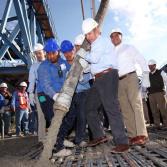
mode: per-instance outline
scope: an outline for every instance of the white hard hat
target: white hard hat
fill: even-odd
[[[7,84],[5,83],[1,83],[0,86],[0,88],[8,88]]]
[[[82,31],[84,35],[90,32],[95,28],[99,25],[98,24],[95,20],[91,18],[88,18],[84,20],[82,24]]]
[[[26,87],[27,87],[27,83],[25,82],[21,82],[19,85],[19,86]]]
[[[74,43],[76,45],[82,45],[83,41],[84,41],[85,37],[83,34],[79,34],[81,35],[76,36]]]
[[[122,34],[122,32],[120,28],[115,28],[111,30],[111,34],[109,35],[112,35],[114,33],[118,33]]]
[[[34,47],[34,52],[39,51],[44,49],[44,46],[42,44],[38,43],[36,43]]]
[[[156,61],[152,59],[148,61],[148,65],[152,65],[156,64]]]

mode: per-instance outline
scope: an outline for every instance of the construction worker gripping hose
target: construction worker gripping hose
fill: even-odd
[[[46,53],[46,60],[41,63],[38,69],[38,82],[42,92],[38,93],[38,97],[41,107],[42,111],[43,111],[46,122],[46,130],[50,127],[51,123],[51,121],[54,115],[53,108],[54,101],[56,101],[56,99],[62,87],[65,80],[67,71],[66,62],[60,57],[59,52],[59,47],[55,39],[51,38],[46,41],[46,43],[44,49]]]

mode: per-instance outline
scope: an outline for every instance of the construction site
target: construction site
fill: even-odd
[[[0,111],[1,128],[0,151],[0,167],[47,167],[51,166],[60,167],[167,167],[167,127],[162,125],[163,123],[163,117],[161,116],[159,127],[154,126],[153,116],[151,114],[150,104],[147,103],[151,120],[148,122],[146,119],[146,126],[148,134],[148,140],[142,145],[131,145],[127,151],[120,153],[114,153],[111,151],[115,146],[111,129],[110,126],[104,130],[108,140],[92,147],[91,146],[81,147],[76,144],[73,148],[68,148],[71,150],[72,154],[68,156],[53,157],[52,150],[56,140],[63,117],[68,111],[74,94],[76,94],[75,89],[81,73],[82,71],[82,65],[77,68],[75,67],[78,62],[77,58],[72,66],[64,85],[61,90],[58,96],[58,100],[54,101],[53,109],[56,114],[53,118],[51,126],[47,130],[47,134],[43,142],[39,141],[38,132],[30,135],[20,136],[15,133],[15,125],[11,129],[10,135],[4,133],[4,127],[3,112]],[[31,66],[36,60],[34,53],[34,46],[37,42],[44,45],[47,40],[51,38],[58,40],[58,37],[56,31],[56,26],[53,19],[51,11],[48,4],[48,0],[0,0],[4,7],[3,10],[2,15],[0,15],[0,83],[7,83],[10,91],[13,92],[19,84],[24,81],[28,83],[29,70]],[[91,12],[93,18],[101,25],[103,22],[109,1],[107,0],[102,0],[99,9],[95,9],[95,1],[91,0]],[[83,20],[85,19],[83,1],[81,0],[80,5],[81,3],[80,9],[82,14]],[[72,142],[73,142],[75,137],[72,134],[65,138]],[[85,42],[85,39],[81,47],[81,48],[85,49],[89,42]],[[67,101],[62,103],[61,98],[68,94]],[[86,130],[86,142],[89,142],[89,130]],[[165,64],[160,68],[167,73],[167,64]],[[38,104],[36,109],[42,113],[41,109]],[[41,126],[37,120],[38,128]],[[65,85],[70,87],[66,89]],[[15,14],[11,16],[11,12]],[[72,71],[76,71],[73,75]],[[13,119],[11,121],[15,123]]]

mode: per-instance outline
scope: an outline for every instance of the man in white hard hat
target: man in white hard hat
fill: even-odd
[[[18,87],[18,91],[17,89],[13,94],[11,104],[13,110],[16,114],[16,134],[18,137],[22,137],[23,136],[21,132],[21,124],[22,122],[24,126],[23,127],[23,131],[25,136],[29,134],[28,123],[28,118],[30,107],[30,105],[28,95],[26,91],[27,85],[27,83],[25,82],[21,82]]]
[[[93,86],[90,89],[87,99],[86,106],[87,118],[88,124],[93,136],[93,140],[89,142],[89,146],[94,146],[105,142],[108,140],[105,134],[99,118],[98,112],[98,108],[102,105],[103,106],[108,117],[109,122],[116,147],[111,150],[111,152],[116,153],[121,153],[129,150],[129,148],[127,136],[126,136],[123,122],[121,113],[119,109],[119,104],[117,96],[118,88],[118,76],[117,63],[117,59],[114,53],[112,44],[111,44],[109,39],[102,37],[98,24],[94,19],[88,18],[83,21],[82,26],[82,31],[89,43],[91,43],[91,49],[89,54],[86,54],[83,49],[79,50],[85,54],[83,58],[89,62],[91,67],[91,72],[95,79]],[[81,66],[82,64],[80,60]]]
[[[4,134],[8,136],[11,136],[11,133],[10,135],[9,130],[11,122],[11,110],[10,106],[11,100],[11,95],[9,91],[8,92],[8,87],[6,83],[4,83],[4,82],[0,84],[0,109],[1,117],[0,119],[3,119],[4,123]],[[2,127],[2,125],[0,121],[0,130]]]
[[[33,106],[35,105],[35,101],[34,94],[37,90],[37,89],[39,89],[41,89],[37,87],[37,83],[38,79],[37,72],[38,68],[41,63],[41,62],[45,60],[45,53],[43,49],[44,49],[44,46],[42,44],[38,43],[34,46],[34,53],[37,59],[37,62],[33,63],[31,67],[30,66],[29,77],[29,85],[28,89],[30,101],[31,105]],[[37,91],[41,91],[39,90]]]
[[[30,102],[32,111],[30,115],[30,121],[31,123],[29,129],[30,127],[30,131],[32,134],[36,134],[38,130],[38,138],[40,142],[41,141],[42,141],[45,135],[45,122],[44,118],[43,113],[42,113],[37,100],[36,93],[42,92],[41,91],[41,89],[38,83],[38,78],[37,71],[40,64],[45,60],[45,56],[44,47],[42,44],[38,43],[34,45],[34,53],[37,59],[37,62],[33,63],[30,68],[29,75],[29,85],[28,89],[29,97]],[[37,121],[38,123],[38,129],[37,128]],[[36,111],[36,107],[38,111],[37,113]],[[37,119],[37,114],[38,116],[38,122]]]
[[[155,127],[159,128],[160,126],[160,114],[161,113],[162,118],[163,122],[163,124],[166,128],[167,126],[167,101],[166,97],[165,86],[167,86],[167,76],[165,72],[156,68],[156,61],[152,59],[148,61],[148,66],[150,70],[149,76],[150,82],[150,87],[148,87],[148,93],[149,101],[153,117],[154,121],[154,123]],[[159,110],[160,112],[159,114]]]
[[[147,87],[149,84],[148,73],[149,73],[148,69],[147,64],[144,58],[134,46],[125,44],[122,43],[122,33],[120,29],[116,28],[111,31],[111,35],[110,36],[111,40],[115,47],[115,49],[116,55],[118,59],[119,81],[119,90],[118,92],[120,105],[124,120],[127,130],[130,144],[135,145],[141,145],[145,144],[148,139],[148,136],[145,123],[143,111],[142,100],[141,93],[139,89],[139,81],[136,72],[135,64],[138,63],[140,66],[143,72],[143,76],[145,77],[142,84],[143,87]]]

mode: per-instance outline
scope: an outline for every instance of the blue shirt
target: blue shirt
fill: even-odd
[[[42,91],[39,84],[38,83],[38,78],[37,71],[39,67],[39,66],[41,63],[42,62],[37,62],[33,64],[32,64],[30,68],[29,75],[29,80],[28,78],[29,82],[28,92],[31,93],[37,92],[38,93]],[[35,88],[36,86],[36,90],[34,90]]]
[[[1,93],[0,96],[0,110],[4,105],[5,107],[5,99],[3,95]]]
[[[105,38],[100,35],[91,45],[91,49],[90,53],[85,56],[85,58],[89,63],[90,61],[91,67],[91,73],[94,75],[105,70],[109,68],[113,68],[117,69],[117,58],[115,53],[114,48],[110,40],[111,39]]]
[[[75,92],[78,93],[79,93],[89,89],[90,87],[89,80],[93,78],[92,77],[90,73],[83,73],[83,79],[80,81],[79,79]]]
[[[61,58],[59,58],[57,63],[52,63],[48,60],[43,61],[40,65],[37,71],[38,75],[38,83],[42,91],[43,92],[51,98],[57,93],[59,93],[63,85],[66,78],[67,68],[67,62]]]
[[[89,80],[93,78],[92,77],[90,73],[89,71],[89,73],[85,73],[81,74],[84,76],[82,76],[82,80],[79,80],[75,90],[76,93],[79,93],[84,91],[90,88]],[[67,66],[68,72],[70,70],[71,66],[68,62],[66,63],[68,63]]]

